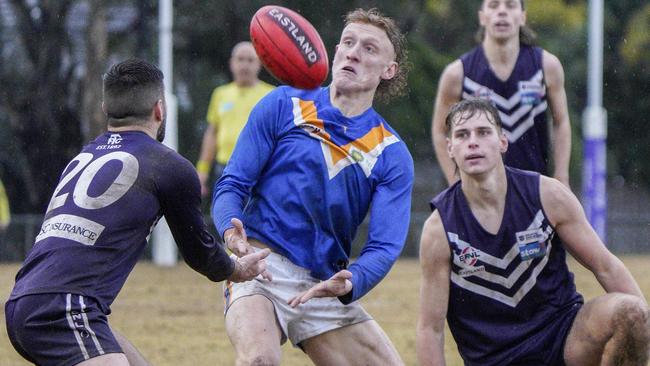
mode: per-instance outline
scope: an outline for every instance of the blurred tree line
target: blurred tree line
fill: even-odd
[[[104,129],[104,119],[100,111],[101,75],[113,62],[134,56],[157,62],[158,2],[129,0],[0,0],[0,125],[0,175],[6,186],[14,212],[43,212],[62,169],[81,147]],[[318,29],[332,57],[343,23],[342,16],[352,8],[376,6],[394,18],[408,34],[412,70],[409,79],[410,92],[404,98],[377,107],[407,142],[416,161],[436,165],[430,140],[430,121],[438,78],[445,66],[473,46],[479,0],[395,0],[391,1],[333,0],[325,3],[311,0],[274,1],[299,12]],[[604,67],[604,104],[608,111],[609,129],[609,175],[622,177],[627,181],[650,186],[650,159],[650,145],[645,141],[650,109],[650,3],[643,0],[606,1]],[[247,39],[250,18],[266,1],[232,0],[206,1],[174,0],[174,90],[179,102],[179,151],[193,162],[197,157],[210,93],[215,86],[229,81],[228,58],[233,44]],[[573,129],[572,182],[578,188],[581,158],[581,114],[586,101],[587,5],[586,0],[527,0],[528,22],[539,35],[538,43],[559,57],[564,66]],[[276,83],[268,74],[263,73],[262,79]]]

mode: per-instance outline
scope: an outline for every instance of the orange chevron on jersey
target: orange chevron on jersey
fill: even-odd
[[[318,118],[317,109],[313,101],[305,101],[292,96],[294,124],[307,132],[321,142],[321,147],[327,166],[330,179],[334,178],[341,170],[350,165],[357,164],[361,167],[366,177],[369,177],[376,162],[386,147],[399,141],[397,137],[385,128],[383,123],[371,129],[363,136],[347,144],[340,146],[333,142],[331,136],[325,129],[324,121]]]

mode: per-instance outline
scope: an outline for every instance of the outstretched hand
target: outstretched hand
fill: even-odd
[[[336,297],[344,295],[348,293],[352,290],[352,282],[350,281],[352,277],[352,273],[347,270],[341,270],[335,274],[330,278],[315,285],[308,290],[301,293],[289,300],[288,303],[291,307],[295,308],[300,304],[304,304],[312,298],[327,297]]]
[[[231,223],[234,227],[227,230],[224,234],[224,239],[225,243],[230,251],[239,257],[243,257],[247,254],[254,252],[247,240],[247,235],[243,225],[242,221],[236,218],[232,218]]]
[[[264,249],[244,256],[240,258],[234,255],[230,255],[235,264],[235,269],[228,279],[233,282],[243,282],[251,280],[262,274],[264,278],[271,280],[271,276],[266,270],[266,263],[264,259],[272,252],[268,249]]]
[[[243,225],[242,221],[236,218],[232,218],[231,223],[234,227],[225,231],[224,239],[227,246],[230,251],[243,260],[245,258],[249,255],[255,253],[255,251],[248,241],[246,232]],[[271,273],[266,269],[266,265],[264,261],[264,268],[261,273],[262,278],[271,281],[272,277]],[[270,250],[266,249],[263,251],[268,251],[270,254]],[[232,281],[235,282],[242,282],[240,281]],[[267,254],[263,258],[269,255]]]

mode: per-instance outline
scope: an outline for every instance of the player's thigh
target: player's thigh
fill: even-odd
[[[314,363],[319,366],[336,365],[403,365],[403,362],[391,341],[375,320],[368,320],[363,322],[336,329],[305,340],[301,344],[304,350]]]
[[[631,295],[616,293],[601,295],[584,304],[578,313],[565,342],[564,357],[568,366],[593,364],[599,362],[605,346],[607,342],[611,339],[617,326],[616,321],[616,313],[625,312],[628,307],[633,306],[640,300]]]
[[[270,353],[279,357],[281,350],[280,346],[283,334],[277,322],[274,307],[271,301],[266,297],[262,295],[251,295],[239,298],[230,305],[227,311],[225,319],[226,329],[228,335],[235,349],[238,354],[251,353],[262,353],[266,354]]]
[[[77,366],[132,366],[128,361],[125,355],[121,353],[112,353],[110,354],[105,354],[82,362],[77,364]]]

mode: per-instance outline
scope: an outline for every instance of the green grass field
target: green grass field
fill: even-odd
[[[183,265],[172,268],[158,268],[144,261],[138,264],[112,307],[113,313],[110,317],[111,325],[128,337],[154,365],[194,366],[211,365],[234,365],[234,355],[224,329],[221,285],[210,282]],[[361,301],[364,306],[387,332],[407,365],[417,365],[415,349],[415,327],[417,315],[420,270],[417,260],[408,259],[399,261],[383,282]],[[4,321],[4,301],[7,297],[13,284],[13,278],[18,268],[17,264],[0,264],[0,285],[2,321],[0,327],[0,366],[27,365],[12,348],[7,338]],[[650,294],[650,256],[627,256],[622,258],[637,280],[645,294]],[[604,293],[589,271],[571,261],[569,265],[576,275],[577,287],[587,300]],[[301,351],[286,344],[283,348],[282,365],[311,365],[310,360]],[[447,332],[446,351],[448,365],[462,365],[451,336]]]

